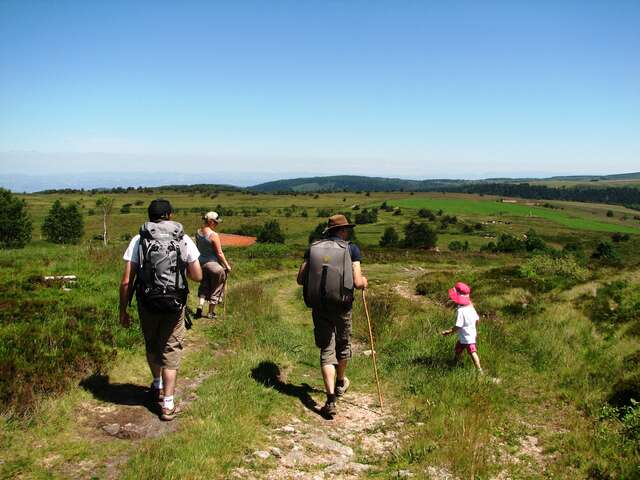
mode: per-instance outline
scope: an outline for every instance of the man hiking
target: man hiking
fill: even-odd
[[[192,239],[184,234],[182,225],[172,221],[172,206],[167,200],[158,199],[151,202],[148,208],[149,221],[142,226],[139,234],[132,239],[123,256],[125,266],[120,286],[120,323],[128,328],[131,320],[126,308],[135,290],[140,321],[145,341],[146,356],[153,378],[150,390],[153,401],[162,403],[160,419],[166,421],[174,420],[178,410],[174,401],[174,393],[186,330],[185,315],[188,293],[187,276],[196,282],[202,280],[202,271],[198,260],[199,252]]]
[[[327,227],[323,232],[324,238],[311,244],[305,255],[297,277],[298,284],[303,285],[305,303],[312,308],[315,343],[320,350],[320,361],[327,399],[325,404],[321,409],[321,414],[325,417],[331,419],[337,414],[336,399],[344,394],[351,384],[345,374],[348,360],[351,356],[351,344],[353,288],[364,289],[369,284],[361,271],[361,253],[359,247],[349,242],[355,225],[349,223],[345,216],[340,214],[329,217]]]

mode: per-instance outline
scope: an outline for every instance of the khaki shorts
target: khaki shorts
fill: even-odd
[[[328,308],[312,308],[312,314],[314,325],[314,330],[315,344],[320,350],[320,360],[321,366],[337,364],[339,360],[343,360],[351,358],[351,349],[352,311],[351,307],[332,307]]]
[[[180,364],[186,331],[185,322],[185,312],[184,307],[180,313],[160,313],[152,312],[139,305],[138,310],[142,329],[145,341],[146,354],[149,363],[168,369],[178,369]]]

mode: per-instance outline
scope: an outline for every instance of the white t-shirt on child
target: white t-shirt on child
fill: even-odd
[[[462,344],[475,344],[477,335],[476,324],[479,319],[479,317],[473,305],[467,305],[465,306],[459,306],[457,310],[456,327],[458,327],[459,342]]]

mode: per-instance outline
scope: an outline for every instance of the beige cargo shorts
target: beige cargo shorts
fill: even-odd
[[[179,312],[160,313],[149,311],[139,304],[138,309],[142,331],[144,336],[146,353],[149,363],[168,369],[178,369],[180,364],[186,332],[185,321],[185,310],[184,308]]]
[[[352,309],[350,305],[349,307],[338,307],[312,308],[312,315],[314,326],[315,345],[320,349],[320,360],[321,366],[330,365],[336,365],[339,360],[351,359]]]

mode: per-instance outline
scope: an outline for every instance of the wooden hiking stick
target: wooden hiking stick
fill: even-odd
[[[381,411],[383,410],[383,402],[377,369],[376,354],[372,329],[368,307],[366,299],[365,289],[362,289],[362,295],[363,303],[368,324],[369,335],[372,352],[372,356],[373,366],[379,399]]]
[[[226,324],[227,317],[226,313],[227,297],[228,272],[226,272],[225,280],[224,284],[223,293],[223,320]]]

